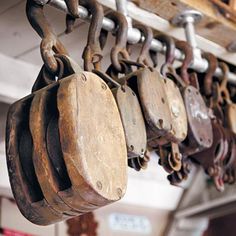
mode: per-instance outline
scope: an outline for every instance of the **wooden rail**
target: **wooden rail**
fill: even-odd
[[[215,3],[220,1],[218,0],[208,0],[210,1],[202,0],[173,0],[169,1],[163,0],[134,0],[134,2],[144,9],[154,13],[163,18],[167,20],[171,20],[175,16],[181,12],[187,9],[194,9],[199,11],[203,13],[203,18],[200,23],[196,24],[196,31],[199,35],[224,47],[226,47],[232,43],[236,38],[236,16],[234,17],[235,12],[232,9],[236,9],[236,0],[230,0],[230,7],[221,2],[220,6]],[[227,10],[222,6],[226,7],[231,12],[230,17],[226,14],[223,13]]]

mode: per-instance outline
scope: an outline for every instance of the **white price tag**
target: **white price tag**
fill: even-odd
[[[147,235],[151,233],[152,232],[152,228],[150,222],[147,217],[143,216],[130,215],[126,214],[116,213],[114,213],[109,216],[109,225],[112,230],[117,231],[123,231],[133,233],[143,234]]]

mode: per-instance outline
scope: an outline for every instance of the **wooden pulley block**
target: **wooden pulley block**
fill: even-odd
[[[193,52],[192,48],[188,43],[181,41],[176,41],[176,47],[184,52],[185,58],[180,69],[180,75],[177,75],[175,70],[172,68],[170,68],[171,74],[176,80],[180,86],[180,88],[184,102],[187,115],[188,123],[188,133],[187,137],[184,141],[182,146],[181,151],[184,155],[188,156],[208,148],[211,147],[213,140],[213,135],[211,123],[211,120],[208,113],[208,109],[201,94],[200,95],[199,87],[198,78],[196,73],[188,73],[189,66],[192,62],[193,58]]]
[[[71,183],[65,164],[61,147],[58,126],[59,113],[57,107],[57,92],[60,82],[56,82],[40,90],[35,94],[30,111],[30,128],[34,145],[32,158],[36,174],[43,193],[49,204],[54,208],[64,214],[76,215],[88,212],[97,208],[97,206],[91,204],[81,197],[79,192],[71,188]],[[80,73],[80,68],[76,68],[75,63],[68,57],[62,56],[57,58],[61,63],[63,68],[66,69],[70,68],[71,74]],[[67,62],[64,66],[62,59]]]
[[[118,109],[114,98],[111,91],[104,81],[94,73],[88,72],[74,74],[61,80],[57,93],[57,106],[59,115],[58,124],[59,135],[63,156],[71,183],[71,188],[78,191],[81,197],[91,204],[100,207],[121,199],[125,193],[127,182],[127,153],[124,132]]]
[[[163,82],[169,108],[171,116],[171,123],[172,127],[170,131],[164,136],[157,140],[160,145],[168,145],[170,142],[170,148],[166,146],[167,152],[166,156],[163,156],[163,150],[159,153],[161,160],[161,164],[164,168],[166,170],[170,173],[173,171],[176,172],[180,171],[182,164],[182,156],[179,150],[178,144],[182,142],[186,138],[188,131],[188,125],[187,116],[183,99],[181,93],[179,89],[172,79],[166,75],[161,78]]]
[[[105,81],[111,85],[111,90],[116,101],[117,107],[118,107],[123,126],[126,140],[126,144],[128,153],[128,158],[143,157],[146,150],[147,137],[146,132],[145,124],[140,104],[138,99],[135,93],[126,83],[127,82],[121,83],[117,82],[124,79],[119,79],[115,80],[108,75],[100,71],[94,71]]]
[[[186,138],[187,134],[187,117],[185,108],[183,100],[179,89],[175,83],[172,77],[169,75],[171,71],[169,68],[175,69],[173,68],[175,49],[175,44],[174,39],[165,35],[160,34],[155,38],[162,42],[166,47],[166,55],[165,60],[160,69],[161,79],[163,83],[166,95],[167,101],[167,105],[169,109],[171,120],[171,129],[163,136],[158,140],[157,139],[157,144],[159,144],[160,163],[168,173],[174,172],[173,176],[178,174],[181,175],[180,171],[182,166],[182,155],[180,152],[178,144],[182,142]],[[155,66],[157,61],[156,58],[152,57]]]
[[[166,135],[171,129],[171,116],[168,104],[168,102],[161,76],[157,70],[146,67],[140,69],[128,75],[126,79],[134,91],[137,91],[144,115],[146,123],[148,142],[149,147],[157,147],[156,141],[162,136]]]
[[[211,147],[213,140],[213,135],[211,122],[210,118],[208,114],[208,109],[198,89],[188,84],[183,90],[182,94],[184,101],[187,114],[188,122],[188,134],[187,138],[183,144],[186,146],[183,149],[183,153],[187,155],[191,155],[192,154]]]
[[[45,199],[35,173],[32,159],[33,145],[32,138],[29,127],[29,116],[31,103],[35,94],[31,94],[10,106],[8,113],[6,128],[6,153],[8,170],[12,191],[18,207],[23,215],[31,222],[40,225],[46,225],[58,222],[69,217],[64,215],[60,212],[52,208]]]

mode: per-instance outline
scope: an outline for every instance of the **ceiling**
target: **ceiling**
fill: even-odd
[[[0,53],[4,54],[8,56],[34,64],[40,66],[42,63],[39,47],[40,42],[40,38],[30,25],[26,17],[25,10],[25,0],[10,0],[6,1],[0,1],[0,36],[1,40],[0,49]],[[86,37],[88,29],[88,24],[78,20],[76,23],[77,27],[75,29],[71,34],[67,35],[64,33],[65,29],[65,14],[58,10],[49,6],[45,6],[45,14],[48,18],[50,23],[53,27],[55,31],[70,53],[71,55],[76,61],[81,62],[81,57],[83,49],[86,43]]]

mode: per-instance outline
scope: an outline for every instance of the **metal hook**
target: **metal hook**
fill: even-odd
[[[166,76],[167,71],[169,66],[173,64],[175,57],[175,43],[173,38],[163,34],[158,34],[160,35],[156,36],[156,39],[163,43],[166,47],[165,62],[162,64],[161,69],[161,74],[165,76]]]
[[[119,56],[121,56],[123,60],[124,59],[128,60],[129,58],[129,54],[126,48],[127,42],[128,28],[128,24],[126,19],[124,15],[118,12],[113,11],[109,13],[106,16],[115,22],[116,28],[116,42],[115,46],[112,47],[110,57],[111,55],[111,61],[113,65],[118,72],[122,72],[122,66],[119,61]],[[100,41],[101,48],[103,49],[105,45],[107,40],[108,32],[102,29],[101,33],[99,41]]]
[[[204,58],[208,61],[209,65],[209,66],[207,70],[206,75],[205,75],[203,84],[204,88],[204,94],[208,97],[212,95],[212,89],[213,77],[216,70],[218,66],[218,61],[216,57],[211,53],[207,52],[208,53],[203,53],[203,58]]]
[[[137,59],[137,62],[144,65],[149,66],[150,66],[149,58],[150,47],[151,49],[151,44],[153,37],[153,33],[151,28],[145,25],[139,24],[135,24],[135,28],[139,29],[145,38],[144,42],[142,43],[142,47],[139,55]]]
[[[68,55],[67,51],[63,45],[54,33],[52,29],[43,12],[44,6],[37,3],[33,0],[27,0],[26,7],[26,11],[27,17],[31,25],[38,34],[42,39],[40,47],[42,59],[47,67],[52,73],[57,73],[55,72],[59,69],[58,68],[57,62],[54,56],[54,53]]]
[[[88,37],[87,40],[87,44],[83,52],[84,66],[85,70],[90,71],[95,68],[96,70],[100,69],[101,65],[101,61],[103,57],[102,52],[101,45],[100,47],[99,39],[102,27],[103,18],[104,16],[103,7],[95,0],[88,0],[86,1],[81,1],[81,4],[87,8],[92,15],[91,22],[89,29]]]
[[[221,63],[220,61],[219,66],[221,69],[223,73],[223,77],[221,83],[220,81],[219,90],[220,94],[223,100],[224,99],[226,102],[231,103],[232,103],[230,96],[230,94],[227,88],[227,84],[229,71],[229,68],[226,63],[222,62]],[[221,103],[223,102],[222,100]]]
[[[188,69],[192,62],[193,58],[193,52],[192,48],[187,42],[183,41],[177,41],[176,44],[176,48],[182,50],[185,55],[185,57],[182,64],[181,69],[181,77],[186,84],[190,84],[190,78],[188,73]]]

